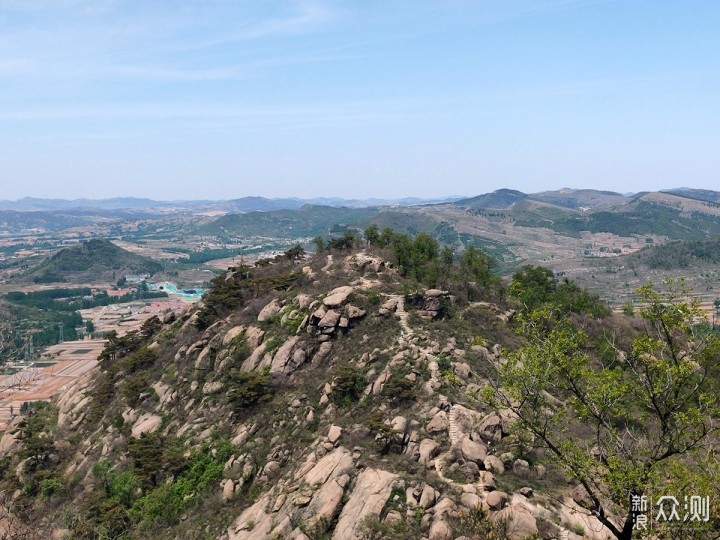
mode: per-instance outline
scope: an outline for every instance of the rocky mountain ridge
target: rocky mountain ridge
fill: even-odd
[[[236,268],[216,282],[213,295],[182,319],[153,319],[139,333],[113,340],[104,353],[100,370],[85,376],[57,402],[55,413],[44,410],[16,422],[0,440],[0,456],[7,467],[3,486],[11,495],[5,503],[37,526],[39,537],[74,538],[221,538],[229,540],[272,538],[314,539],[425,538],[432,540],[467,538],[606,539],[610,534],[582,505],[584,496],[543,458],[527,460],[510,411],[491,407],[482,393],[515,336],[507,324],[515,312],[504,300],[460,302],[448,290],[424,289],[401,293],[396,270],[384,259],[363,252],[296,263],[277,263],[255,272]]]

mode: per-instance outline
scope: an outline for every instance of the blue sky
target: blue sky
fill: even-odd
[[[310,196],[378,197],[472,195],[506,187],[530,192],[571,186],[626,192],[682,186],[720,189],[720,2],[685,0],[364,0],[360,1],[296,0],[0,0],[0,198],[145,196],[163,199]]]

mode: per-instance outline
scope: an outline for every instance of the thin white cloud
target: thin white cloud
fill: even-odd
[[[23,51],[38,73],[53,79],[84,81],[89,78],[96,80],[103,75],[124,75],[141,79],[155,78],[161,81],[207,81],[246,78],[248,68],[234,57],[236,52],[245,55],[254,51],[243,44],[252,41],[267,41],[321,30],[334,18],[331,10],[319,1],[298,0],[286,3],[263,3],[215,0],[178,2],[169,9],[167,4],[150,0],[138,3],[125,0],[0,0],[0,73],[8,75],[20,73],[19,66],[9,55],[12,51]],[[273,55],[282,55],[283,46],[273,52],[256,51],[269,66],[276,61]],[[282,65],[282,58],[275,64]]]
[[[357,101],[341,103],[328,103],[317,105],[295,105],[241,106],[234,104],[176,103],[167,104],[151,103],[128,104],[118,103],[22,108],[17,107],[0,109],[0,119],[10,121],[108,119],[141,119],[146,120],[165,119],[253,119],[270,122],[298,119],[345,118],[349,119],[368,118],[379,118],[385,115],[404,114],[421,111],[421,102],[404,99],[395,101],[391,100]]]

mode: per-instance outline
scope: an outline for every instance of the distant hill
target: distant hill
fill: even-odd
[[[83,214],[68,214],[60,212],[34,211],[25,212],[10,210],[0,210],[0,233],[5,232],[15,233],[21,231],[35,230],[55,232],[74,227],[90,225],[98,220],[92,216]]]
[[[128,274],[154,274],[163,270],[163,266],[157,262],[122,249],[111,242],[103,239],[93,239],[75,246],[69,247],[61,250],[31,270],[27,276],[38,282],[56,282],[80,280],[96,280],[119,278]]]
[[[675,241],[667,244],[646,248],[627,257],[627,261],[632,264],[646,266],[652,269],[672,270],[698,267],[704,265],[720,265],[720,238],[702,241]]]
[[[613,207],[625,204],[630,200],[625,196],[615,192],[587,189],[576,189],[564,188],[559,190],[528,194],[516,190],[502,189],[490,193],[455,201],[455,205],[468,208],[487,209],[505,209],[522,201],[529,200],[575,210],[589,210]]]
[[[677,189],[663,190],[664,193],[668,193],[679,196],[710,202],[716,203],[720,202],[720,192],[711,190],[687,188],[675,188]]]
[[[530,195],[532,199],[563,207],[574,209],[593,209],[613,207],[625,204],[630,200],[625,196],[618,193],[607,191],[601,191],[589,189],[573,189],[565,188],[560,190],[537,193]]]
[[[259,211],[222,216],[199,227],[198,234],[225,237],[270,237],[299,238],[340,232],[347,226],[364,227],[371,223],[391,226],[396,229],[413,234],[422,231],[433,233],[446,243],[454,244],[458,242],[457,232],[475,222],[475,215],[500,220],[517,227],[550,229],[562,235],[577,237],[584,231],[595,233],[611,233],[619,236],[648,235],[666,236],[672,240],[703,240],[720,234],[720,204],[669,193],[647,192],[628,197],[617,193],[592,190],[562,190],[529,195],[516,190],[502,189],[495,192],[453,202],[428,206],[358,208],[306,205],[294,210]]]
[[[494,192],[456,201],[452,204],[468,208],[497,209],[503,209],[508,207],[515,203],[525,199],[530,196],[517,190],[505,189],[499,189]]]
[[[37,211],[52,211],[85,209],[104,210],[135,209],[144,209],[170,203],[163,203],[149,199],[127,197],[98,200],[88,199],[76,199],[72,200],[58,199],[48,199],[27,197],[16,201],[0,200],[0,209],[5,210],[12,210],[20,212]]]
[[[284,210],[226,215],[200,227],[197,232],[207,235],[252,237],[250,236],[291,238],[298,237],[310,237],[340,229],[345,225],[354,224],[378,213],[378,208],[339,208],[324,206],[305,205],[296,210]]]
[[[570,236],[577,236],[584,231],[595,233],[609,233],[621,236],[641,235],[648,234],[666,236],[672,240],[702,240],[720,234],[720,204],[688,198],[669,193],[645,192],[636,195],[620,205],[608,207],[601,207],[578,214],[563,216],[558,210],[561,206],[552,206],[555,210],[555,218],[546,221],[544,226],[542,220],[523,218],[514,208],[514,213],[518,215],[516,225],[532,227],[545,226],[559,233]]]
[[[381,199],[377,198],[363,199],[350,199],[326,197],[302,199],[298,198],[269,198],[258,196],[248,196],[230,200],[187,200],[159,201],[145,198],[123,197],[104,199],[76,199],[70,200],[60,199],[24,198],[16,201],[0,200],[0,211],[27,212],[65,212],[92,211],[97,212],[120,211],[141,211],[147,213],[166,214],[171,211],[185,213],[215,211],[239,213],[257,211],[271,211],[287,209],[298,209],[305,205],[361,208],[379,206],[405,206],[454,201],[460,197],[432,198],[413,198]]]

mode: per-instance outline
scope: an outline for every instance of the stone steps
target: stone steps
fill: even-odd
[[[398,296],[398,301],[396,309],[396,315],[400,320],[401,325],[403,332],[411,335],[412,331],[407,322],[408,314],[404,307],[404,296]]]
[[[449,438],[450,442],[453,447],[459,442],[462,434],[459,428],[457,420],[457,413],[458,411],[456,407],[452,406],[450,409],[448,416],[448,421],[449,429],[448,427]]]
[[[333,265],[333,255],[329,254],[328,253],[326,261],[327,259],[326,265],[321,270],[327,272]]]

